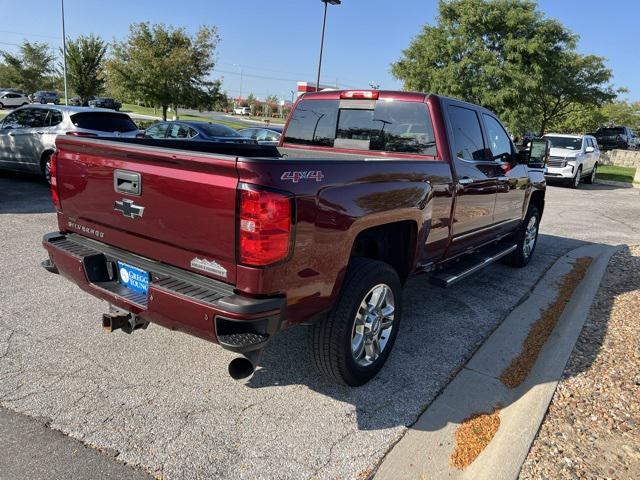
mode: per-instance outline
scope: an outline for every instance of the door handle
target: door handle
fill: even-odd
[[[40,135],[44,134],[44,131],[37,131],[36,133]]]
[[[459,178],[458,181],[459,185],[463,185],[463,186],[472,184],[474,181],[472,178],[468,177],[461,177],[463,178]]]
[[[7,133],[9,134],[7,135],[11,136],[15,136],[15,133],[11,131]]]

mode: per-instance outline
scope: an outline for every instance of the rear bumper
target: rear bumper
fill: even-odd
[[[225,348],[236,352],[243,353],[263,348],[280,328],[286,303],[285,297],[253,298],[235,294],[232,286],[203,276],[151,260],[76,234],[55,233],[44,235],[43,244],[49,255],[49,261],[43,262],[43,267],[53,273],[58,273],[89,293],[137,316],[146,321],[159,324],[168,328],[185,332],[219,344]],[[117,279],[116,259],[149,271],[150,281],[147,295],[134,292],[122,286]]]

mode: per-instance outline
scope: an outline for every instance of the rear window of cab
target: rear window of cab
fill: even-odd
[[[375,100],[301,100],[292,115],[285,133],[284,143],[368,151],[377,151],[436,156],[436,145],[432,123],[425,103],[415,102]]]

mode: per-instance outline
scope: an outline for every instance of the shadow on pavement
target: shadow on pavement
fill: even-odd
[[[530,283],[519,299],[509,295],[509,282],[519,283],[520,274],[527,275],[527,268],[514,270],[502,265],[495,265],[482,272],[446,290],[431,286],[424,276],[415,278],[408,283],[404,291],[402,325],[392,353],[380,374],[366,385],[356,388],[338,386],[318,374],[312,367],[306,341],[305,327],[296,327],[283,331],[266,350],[262,358],[260,367],[247,383],[248,388],[260,388],[298,384],[302,384],[319,393],[355,406],[358,426],[362,430],[388,429],[401,425],[410,426],[456,375],[482,344],[516,306],[523,302],[535,285]],[[595,346],[580,364],[580,372],[587,371],[597,356],[607,331],[605,322],[603,327],[593,333]],[[541,235],[544,244],[553,245],[559,242],[563,246],[559,256],[576,247],[588,243],[550,236]],[[410,422],[402,421],[411,402],[416,396],[422,400],[414,418]],[[504,308],[496,309],[492,318],[483,317],[484,312],[490,315],[494,308],[482,309],[482,302],[486,304],[504,303]],[[510,401],[514,401],[528,391],[520,387],[513,389]],[[460,418],[443,418],[443,424],[428,427],[436,430],[451,422],[460,423]],[[540,384],[558,380],[550,375],[541,379]],[[542,271],[540,277],[556,262],[554,258]],[[487,282],[486,279],[502,279],[502,290],[497,281]],[[614,291],[612,299],[625,291]],[[549,255],[537,251],[538,258]],[[611,301],[608,305],[608,319],[611,308]],[[295,363],[290,363],[294,351]],[[623,252],[629,252],[625,245]]]
[[[52,213],[55,211],[54,207],[52,203],[48,185],[44,182],[40,176],[13,172],[0,171],[0,214],[17,214]]]

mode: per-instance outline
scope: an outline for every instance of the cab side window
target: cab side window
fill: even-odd
[[[452,125],[456,155],[460,158],[466,160],[485,160],[485,149],[483,137],[478,116],[476,112],[470,109],[451,105],[448,110],[450,119]]]
[[[513,153],[511,141],[502,125],[493,117],[483,113],[483,117],[488,139],[489,146],[494,160],[501,160],[505,161],[509,159]]]

